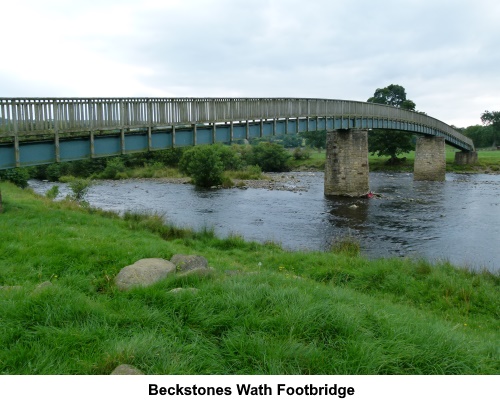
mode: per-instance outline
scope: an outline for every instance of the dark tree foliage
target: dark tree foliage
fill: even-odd
[[[497,146],[500,141],[500,111],[486,111],[481,115],[481,119],[483,123],[489,126],[493,129],[493,139],[492,146]]]
[[[291,156],[283,146],[279,144],[264,142],[262,142],[254,146],[253,147],[250,157],[249,155],[250,164],[259,166],[264,172],[281,172],[289,170],[289,163]]]
[[[406,153],[414,149],[414,144],[412,141],[414,134],[410,132],[402,131],[376,129],[371,131],[368,139],[369,143],[369,152],[382,156],[390,156],[388,163],[395,164],[401,160],[396,157],[402,153]],[[384,88],[377,88],[373,96],[366,101],[374,103],[389,105],[411,111],[415,111],[416,104],[413,101],[406,98],[406,92],[403,86],[392,84]]]
[[[316,148],[319,152],[323,147],[323,150],[326,146],[326,130],[316,130],[318,131],[313,131],[307,132],[301,135],[305,140],[306,145],[312,148]]]

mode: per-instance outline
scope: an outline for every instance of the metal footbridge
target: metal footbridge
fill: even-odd
[[[165,149],[173,147],[221,142],[228,143],[245,139],[320,130],[353,129],[389,129],[409,131],[426,136],[444,137],[446,143],[462,151],[474,151],[474,146],[472,141],[447,124],[424,114],[384,105],[355,101],[323,99],[277,98],[0,98],[0,170],[10,168]]]

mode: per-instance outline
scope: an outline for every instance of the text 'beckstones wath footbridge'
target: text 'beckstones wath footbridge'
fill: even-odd
[[[327,130],[327,155],[325,171],[325,195],[360,195],[369,191],[368,178],[368,154],[367,131],[374,129],[389,129],[409,131],[422,135],[416,145],[414,180],[444,180],[445,166],[445,142],[461,150],[455,155],[458,164],[472,163],[478,158],[472,141],[447,124],[423,114],[389,106],[364,102],[325,99],[275,98],[0,98],[0,170],[9,168],[164,149],[174,147],[222,142],[230,143],[238,140],[319,130]]]

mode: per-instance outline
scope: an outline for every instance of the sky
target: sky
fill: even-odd
[[[378,89],[395,83],[404,87],[408,98],[416,102],[416,109],[447,123],[459,127],[481,124],[480,116],[486,110],[500,111],[500,0],[142,0],[0,0],[0,97],[273,97],[322,98],[366,101]]]

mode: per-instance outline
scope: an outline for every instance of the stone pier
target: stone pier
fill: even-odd
[[[460,165],[469,165],[476,164],[478,161],[478,156],[477,151],[473,151],[467,152],[464,151],[460,152],[456,152],[455,155],[455,164]]]
[[[419,137],[416,144],[414,167],[414,180],[421,181],[445,181],[446,166],[445,141],[443,137]]]
[[[324,192],[325,196],[349,196],[354,197],[365,195],[369,192],[368,138],[368,134],[366,130],[351,129],[347,130],[336,130],[327,132]]]

